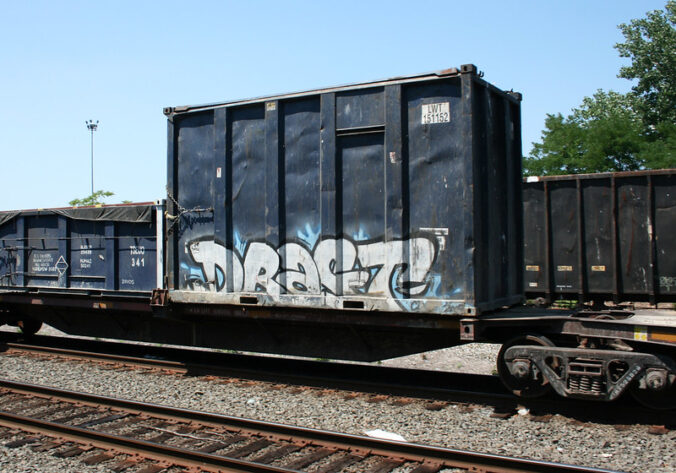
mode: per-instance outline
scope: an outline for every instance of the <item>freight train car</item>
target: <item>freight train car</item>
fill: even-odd
[[[354,360],[377,360],[475,341],[502,342],[497,369],[507,388],[522,396],[537,396],[552,389],[564,396],[612,401],[629,388],[642,402],[660,407],[676,405],[676,318],[663,313],[637,314],[607,311],[587,312],[523,308],[523,241],[521,171],[520,94],[502,91],[484,81],[473,64],[457,69],[349,86],[207,105],[168,108],[168,190],[166,212],[142,238],[160,235],[154,242],[158,268],[164,266],[163,279],[134,291],[124,283],[128,269],[140,269],[130,244],[112,245],[123,240],[112,215],[83,224],[71,222],[72,215],[48,215],[55,221],[30,230],[30,216],[7,219],[4,259],[5,288],[0,288],[0,316],[7,322],[34,320],[45,322],[68,333],[164,343]],[[93,273],[84,271],[83,258],[91,261]],[[136,282],[155,280],[130,276]]]
[[[521,302],[520,94],[501,91],[480,78],[474,65],[434,73],[343,87],[211,105],[166,108],[169,120],[168,177],[167,290],[173,319],[204,315],[227,319],[228,332],[211,329],[192,331],[199,344],[227,344],[293,354],[373,360],[457,343],[458,315],[475,315]]]
[[[524,225],[524,287],[528,297],[542,297],[549,301],[557,299],[575,299],[581,301],[611,301],[648,301],[653,302],[676,302],[676,169],[564,176],[528,177],[523,185]]]
[[[101,322],[94,314],[75,322],[68,318],[70,311],[98,309],[150,312],[148,302],[153,289],[163,286],[163,241],[162,226],[164,205],[160,203],[142,203],[73,208],[61,208],[0,212],[0,307],[5,308],[0,315],[1,322],[17,324],[27,333],[34,333],[39,329],[42,319],[57,325],[73,326],[67,330],[88,334],[91,326]],[[55,321],[61,317],[59,308],[63,308],[66,318]]]
[[[165,281],[158,285],[148,310],[120,310],[120,304],[98,300],[123,291],[124,286],[81,298],[71,290],[61,309],[47,300],[3,294],[0,305],[14,314],[31,314],[69,333],[332,358],[375,360],[458,344],[459,316],[475,316],[523,301],[521,283],[520,94],[502,91],[484,81],[473,64],[461,68],[376,82],[210,105],[168,108],[168,205],[165,237],[167,261]],[[50,281],[64,289],[76,289],[64,278],[76,262],[59,263],[61,254],[52,249],[53,262],[47,264]],[[76,302],[83,304],[82,310],[72,310]]]
[[[336,358],[370,360],[450,346],[465,340],[485,340],[503,343],[497,369],[506,386],[519,395],[536,396],[554,388],[561,396],[613,400],[629,387],[638,399],[653,406],[670,407],[676,402],[676,319],[667,314],[639,314],[510,308],[522,301],[522,248],[520,95],[499,90],[482,80],[473,65],[434,74],[222,104],[166,108],[169,119],[168,160],[167,290],[158,299],[156,310],[172,320],[192,323],[191,343]]]

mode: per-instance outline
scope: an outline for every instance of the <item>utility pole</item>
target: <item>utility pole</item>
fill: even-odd
[[[95,194],[94,193],[94,133],[97,129],[99,121],[93,122],[95,121],[91,120],[86,121],[86,127],[90,130],[91,136],[91,195]]]

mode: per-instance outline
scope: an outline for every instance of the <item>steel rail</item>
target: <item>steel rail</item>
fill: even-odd
[[[35,336],[22,341],[17,334],[0,332],[0,347],[16,350],[116,363],[143,368],[166,370],[193,376],[210,375],[310,387],[409,397],[425,400],[480,404],[491,406],[505,413],[516,410],[521,405],[541,414],[555,413],[587,421],[615,424],[619,423],[664,424],[663,416],[658,412],[638,405],[628,396],[610,403],[595,403],[593,411],[589,409],[589,401],[548,396],[532,399],[521,399],[507,392],[497,376],[435,371],[278,357],[226,353],[187,348],[158,346],[67,337]]]
[[[516,396],[506,391],[496,376],[423,370],[290,358],[224,353],[181,348],[161,347],[127,343],[63,337],[35,336],[29,340],[21,341],[10,335],[0,334],[0,339],[7,348],[34,352],[118,362],[141,367],[167,369],[182,373],[242,377],[278,383],[285,382],[325,388],[331,388],[435,399],[452,399],[461,402],[520,402]]]
[[[183,449],[131,438],[103,433],[93,430],[41,420],[0,411],[0,425],[38,434],[56,435],[69,441],[76,442],[82,442],[104,450],[121,449],[126,453],[143,456],[157,461],[182,464],[195,464],[205,469],[210,467],[216,471],[258,473],[294,473],[298,471],[278,467]]]
[[[116,354],[74,349],[68,349],[30,344],[9,342],[5,344],[9,348],[23,351],[61,356],[72,357],[109,362],[117,362],[135,366],[156,369],[161,368],[183,373],[187,372],[188,368],[186,364],[181,362]]]
[[[402,442],[382,440],[373,438],[220,415],[84,393],[80,393],[42,386],[14,382],[0,379],[0,387],[13,392],[105,407],[167,419],[197,423],[207,426],[219,427],[281,439],[340,450],[400,459],[431,465],[469,469],[489,472],[594,473],[611,472],[607,470],[467,451]],[[155,458],[159,456],[161,460],[178,462],[183,461],[199,462],[200,465],[218,468],[233,468],[227,471],[255,472],[262,471],[293,471],[267,465],[194,452],[145,441],[136,440],[70,426],[31,419],[13,414],[0,413],[0,423],[42,432],[49,431],[88,443],[96,442],[118,448],[133,449]]]
[[[207,375],[309,387],[392,396],[401,396],[423,400],[487,405],[494,408],[501,414],[508,415],[523,405],[538,415],[554,413],[584,421],[612,424],[664,424],[663,413],[638,405],[629,395],[609,403],[595,402],[593,411],[589,409],[589,401],[563,398],[552,395],[531,399],[521,399],[506,391],[497,376],[435,371],[289,358],[198,350],[190,348],[157,346],[69,337],[34,336],[23,342],[18,335],[0,331],[0,348],[50,354],[50,355],[115,363],[147,369],[167,371],[194,376]]]

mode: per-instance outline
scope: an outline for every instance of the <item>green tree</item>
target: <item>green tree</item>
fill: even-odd
[[[594,96],[585,98],[581,107],[573,110],[571,114],[564,118],[561,114],[547,115],[541,143],[534,143],[530,156],[524,160],[524,172],[529,175],[566,174],[638,170],[645,164],[641,156],[642,131],[643,127],[641,120],[633,110],[631,98],[621,94],[599,90]]]
[[[530,155],[524,159],[524,172],[531,175],[561,174],[635,170],[649,168],[676,167],[676,28],[676,1],[669,0],[664,11],[649,12],[646,17],[618,26],[627,40],[615,46],[622,57],[631,58],[631,65],[621,68],[618,76],[638,82],[628,94],[599,90],[591,97],[585,97],[580,107],[572,110],[570,115],[548,114],[540,143],[534,143]]]
[[[69,205],[76,207],[83,206],[88,206],[99,205],[103,204],[103,198],[114,196],[114,192],[99,190],[88,196],[81,199],[77,198],[69,201]]]
[[[628,24],[620,24],[619,28],[625,37],[625,42],[614,45],[621,57],[630,58],[631,64],[620,69],[618,77],[639,81],[632,89],[632,93],[638,98],[637,104],[647,124],[656,127],[659,122],[676,123],[676,1],[669,0],[664,11],[658,10],[646,13],[646,18],[634,19]]]

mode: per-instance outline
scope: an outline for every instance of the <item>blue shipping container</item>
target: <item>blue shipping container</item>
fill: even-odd
[[[157,287],[162,287],[162,218],[163,204],[147,204],[128,204],[94,207],[47,209],[7,212],[0,212],[0,291],[24,289],[48,288],[52,290],[79,290],[148,292]]]
[[[173,303],[244,305],[474,315],[521,302],[521,193],[520,94],[502,91],[484,81],[473,64],[431,74],[222,104],[168,108],[168,188],[167,281]]]

